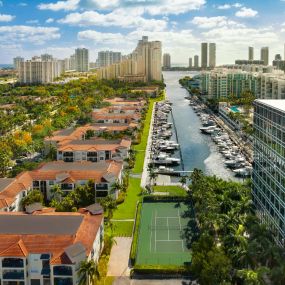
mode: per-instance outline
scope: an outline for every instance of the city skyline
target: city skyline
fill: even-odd
[[[217,46],[217,65],[229,63],[234,63],[235,59],[248,59],[248,46],[254,46],[256,50],[264,46],[269,46],[270,53],[269,62],[273,60],[276,53],[284,54],[283,50],[285,39],[285,23],[280,12],[285,6],[284,1],[276,0],[270,5],[266,5],[260,1],[244,1],[240,3],[235,1],[192,0],[174,1],[165,0],[161,1],[133,1],[116,0],[107,2],[95,0],[55,0],[31,1],[2,0],[0,4],[0,30],[1,48],[0,63],[6,64],[11,63],[14,57],[21,56],[27,58],[45,53],[49,53],[59,58],[70,56],[76,47],[87,47],[90,51],[90,61],[95,61],[99,50],[109,50],[118,51],[126,54],[130,53],[137,39],[144,35],[149,36],[150,40],[159,40],[163,42],[163,53],[171,53],[173,64],[181,64],[188,65],[188,58],[200,53],[200,42],[215,42]]]

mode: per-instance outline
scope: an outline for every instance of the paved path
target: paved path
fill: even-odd
[[[132,238],[128,238],[116,237],[115,239],[116,243],[113,245],[110,256],[110,260],[109,260],[107,276],[130,276],[129,259],[130,250],[131,248]]]
[[[112,222],[134,222],[134,219],[111,219]]]

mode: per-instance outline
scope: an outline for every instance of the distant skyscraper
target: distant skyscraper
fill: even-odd
[[[201,43],[201,67],[203,68],[207,68],[208,66],[208,43]]]
[[[16,56],[13,60],[13,63],[14,67],[18,72],[20,65],[21,62],[24,62],[24,58],[19,56],[17,58]]]
[[[253,59],[254,61],[254,47],[248,47],[248,60],[252,61]]]
[[[41,56],[41,60],[44,61],[48,61],[53,60],[53,56],[49,54],[42,54]]]
[[[193,59],[191,58],[189,58],[189,68],[192,68],[193,66]]]
[[[75,63],[76,71],[83,72],[87,72],[89,69],[89,53],[88,49],[84,48],[77,48],[75,51]]]
[[[194,68],[199,68],[199,57],[200,56],[196,55],[194,57]]]
[[[216,65],[216,44],[214,43],[210,43],[209,46],[209,66],[210,68],[214,68]]]
[[[164,55],[163,53],[163,67],[167,69],[171,68],[171,57],[169,53],[165,53]]]
[[[121,52],[105,51],[100,51],[99,53],[98,51],[98,56],[97,63],[98,67],[102,67],[107,66],[112,64],[121,62],[122,58]]]
[[[74,54],[72,55],[71,55],[69,60],[70,60],[69,64],[70,70],[76,70],[76,65],[75,54]]]
[[[269,63],[269,47],[262,47],[261,50],[261,60],[265,61],[264,62],[264,66],[265,65],[267,66]]]

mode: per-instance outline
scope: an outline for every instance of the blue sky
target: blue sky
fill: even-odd
[[[217,64],[233,63],[236,58],[247,58],[247,47],[250,45],[255,47],[255,58],[259,59],[261,46],[269,46],[271,60],[277,52],[284,56],[285,30],[285,0],[249,0],[243,1],[183,0],[43,0],[1,0],[0,5],[0,63],[11,63],[13,57],[20,55],[27,59],[33,56],[48,52],[59,58],[64,58],[70,56],[76,47],[86,47],[90,49],[90,61],[95,61],[99,50],[110,50],[121,51],[126,54],[132,51],[136,45],[137,40],[143,35],[148,35],[151,40],[161,40],[163,44],[163,51],[172,54],[172,62],[186,64],[189,58],[196,54],[200,55],[200,45],[201,41],[216,42],[217,46]]]

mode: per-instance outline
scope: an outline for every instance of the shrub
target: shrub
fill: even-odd
[[[116,199],[116,204],[118,205],[123,203],[125,200],[126,193],[121,191],[119,194],[117,201]]]
[[[141,275],[157,275],[176,276],[178,275],[183,276],[187,275],[190,273],[188,268],[183,266],[163,265],[135,265],[132,271],[132,275],[136,274]]]
[[[137,253],[137,249],[139,234],[139,230],[141,215],[141,211],[142,205],[140,202],[137,207],[135,222],[133,237],[133,238],[130,255],[130,261],[133,266],[135,263]]]
[[[143,202],[180,202],[189,201],[189,197],[173,196],[160,196],[148,195],[150,196],[146,196],[143,198]]]

